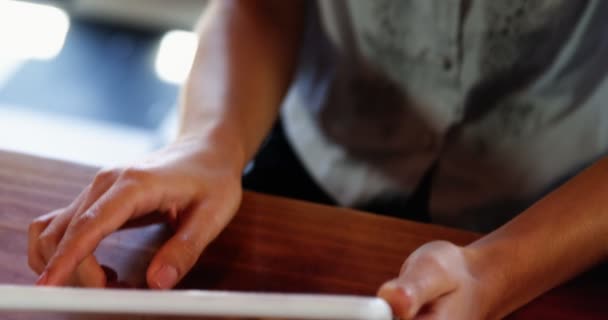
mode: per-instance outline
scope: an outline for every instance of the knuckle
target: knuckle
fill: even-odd
[[[85,211],[79,216],[75,217],[71,224],[71,229],[75,231],[86,230],[91,226],[94,226],[98,219],[99,213],[98,215],[99,210],[97,204],[93,204],[89,209]]]
[[[156,181],[154,173],[144,169],[133,167],[124,170],[121,174],[119,178],[119,185],[116,191],[123,194],[128,195],[128,197],[133,199],[137,198],[146,192]]]
[[[436,272],[443,269],[443,267],[438,258],[433,252],[427,252],[416,252],[405,261],[401,268],[401,274],[405,274],[409,271],[418,270],[432,270]]]
[[[421,247],[412,254],[409,259],[410,264],[414,265],[433,266],[437,265],[439,261],[438,252],[427,245]]]
[[[31,235],[35,235],[40,234],[53,219],[63,212],[62,208],[61,210],[56,210],[46,214],[38,217],[31,221],[29,225],[28,226],[28,234]]]
[[[416,260],[417,264],[423,265],[429,267],[437,268],[441,268],[442,266],[440,259],[436,254],[430,253],[425,253],[427,254],[422,254],[418,256]]]
[[[102,227],[103,223],[99,204],[94,204],[86,211],[74,219],[70,227],[69,243],[65,243],[71,248],[79,247],[82,244],[100,240],[106,235]]]
[[[66,237],[63,241],[65,245],[76,244],[83,241],[87,238],[96,236],[98,232],[98,228],[96,225],[98,218],[95,208],[91,208],[80,215],[73,218],[66,232]]]
[[[112,182],[116,180],[119,175],[119,172],[115,169],[101,169],[96,175],[93,180],[92,186],[102,185],[105,185]]]
[[[37,218],[30,223],[28,227],[28,233],[30,236],[34,236],[40,233],[42,230],[45,224],[40,218]]]
[[[144,182],[149,180],[151,176],[151,173],[147,170],[137,167],[129,167],[125,169],[124,169],[120,175],[120,179],[126,181],[140,183],[144,183]]]
[[[430,268],[440,272],[448,272],[450,269],[450,264],[457,260],[461,253],[461,248],[450,242],[444,241],[434,241],[421,246],[412,256],[411,263],[421,267]]]
[[[40,249],[45,257],[49,258],[51,256],[55,253],[57,246],[57,242],[56,237],[50,234],[42,234],[39,238],[38,244]]]
[[[425,244],[420,248],[424,248],[430,251],[445,252],[443,251],[453,250],[457,248],[457,246],[452,243],[448,241],[442,240],[437,240]]]

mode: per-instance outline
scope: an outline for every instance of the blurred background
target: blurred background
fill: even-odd
[[[9,150],[100,166],[110,166],[130,161],[161,146],[170,140],[176,129],[177,121],[176,101],[179,88],[191,66],[197,38],[190,32],[205,6],[205,0],[76,0],[38,1],[0,0],[0,149]]]

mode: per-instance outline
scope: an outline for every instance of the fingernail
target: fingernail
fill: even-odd
[[[154,275],[155,283],[159,289],[168,289],[172,287],[177,281],[178,275],[177,269],[172,266],[168,265],[163,265]]]
[[[383,297],[388,301],[392,308],[395,315],[396,315],[403,319],[412,319],[414,315],[415,310],[412,309],[412,303],[411,296],[408,291],[405,287],[394,280],[393,280],[386,283],[381,287],[381,291],[383,291]]]
[[[35,284],[38,286],[45,286],[47,284],[48,280],[48,275],[46,271],[44,271],[40,276],[36,282]]]

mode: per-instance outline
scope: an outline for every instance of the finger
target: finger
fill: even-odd
[[[51,222],[55,216],[56,216],[57,212],[52,212],[48,214],[37,218],[29,225],[28,232],[28,263],[30,268],[38,274],[42,273],[46,265],[46,261],[39,247],[39,238],[40,236]]]
[[[55,254],[48,264],[38,283],[45,285],[62,285],[84,258],[90,255],[107,235],[121,227],[131,216],[143,211],[151,211],[159,203],[145,201],[153,201],[160,198],[151,191],[144,193],[140,192],[136,184],[130,184],[126,183],[112,187],[83,213],[73,218],[62,241],[59,245]]]
[[[209,202],[204,205],[199,205],[195,207],[187,212],[182,213],[185,217],[180,223],[174,236],[169,239],[159,250],[152,260],[147,272],[147,280],[149,288],[160,289],[168,289],[174,287],[194,265],[207,245],[217,236],[226,225],[232,216],[229,211],[234,208],[226,208],[221,205],[213,205]]]
[[[88,255],[80,264],[77,269],[76,273],[78,281],[78,285],[89,288],[104,288],[107,282],[106,273],[103,268],[98,262],[94,255]]]
[[[54,254],[55,249],[69,221],[71,216],[70,212],[74,206],[73,202],[68,208],[56,210],[35,220],[30,226],[28,237],[28,256],[31,257],[31,267],[36,267],[35,271],[40,274],[45,268],[49,258]]]
[[[82,204],[85,200],[86,195],[90,193],[91,184],[82,191],[70,205],[65,208],[56,210],[50,213],[35,219],[30,226],[28,234],[28,259],[31,268],[39,274],[42,273],[48,261],[53,254],[55,249],[67,227],[71,218]]]
[[[116,182],[118,175],[116,171],[108,170],[102,170],[96,175],[91,184],[84,189],[73,204],[74,214],[78,215],[85,211],[113,186],[112,185]]]
[[[378,291],[377,296],[384,299],[390,305],[394,315],[401,319],[411,319],[410,312],[412,308],[413,303],[412,301],[413,299],[409,292],[406,292],[402,287],[397,284],[397,279],[394,279],[383,284]]]
[[[38,252],[42,262],[42,268],[44,268],[55,253],[58,244],[71,218],[71,214],[58,214],[49,224],[44,232],[38,237]],[[75,274],[71,275],[68,282],[70,286],[101,287],[105,286],[105,278],[99,270],[100,269],[94,256],[88,256],[78,267]]]
[[[58,244],[61,240],[66,229],[70,222],[72,214],[66,210],[61,210],[48,224],[42,233],[38,234],[37,243],[38,250],[44,258],[45,265],[54,254]]]
[[[63,236],[73,216],[76,216],[88,208],[111,187],[111,184],[115,182],[115,178],[113,174],[100,173],[95,179],[93,183],[85,189],[73,204],[72,209],[76,213],[70,214],[65,214],[66,219],[55,219],[49,227],[54,233],[59,243]],[[71,278],[74,285],[79,286],[93,288],[101,288],[105,287],[107,281],[105,272],[101,265],[97,262],[95,256],[91,254],[84,259],[78,266],[75,273]],[[48,256],[49,261],[55,253],[52,251],[52,255]]]
[[[39,261],[42,265],[42,269],[43,271],[48,262],[55,253],[58,244],[61,240],[70,222],[76,211],[84,201],[86,194],[88,194],[91,187],[87,186],[81,193],[69,206],[64,209],[57,210],[46,216],[48,220],[46,226],[42,232],[36,235],[32,233],[30,243],[35,251],[38,253]]]
[[[88,255],[78,266],[74,274],[70,275],[68,283],[72,286],[79,286],[95,288],[104,288],[106,281],[105,274],[102,268],[98,263],[96,259],[93,255]],[[58,241],[55,241],[48,238],[43,238],[45,239],[41,256],[43,259],[43,269],[52,258],[56,251]]]
[[[386,300],[392,308],[396,316],[406,319],[413,319],[426,304],[431,303],[440,297],[456,289],[457,283],[439,266],[434,262],[430,262],[423,259],[412,264],[397,278],[387,282],[379,290],[378,295]]]

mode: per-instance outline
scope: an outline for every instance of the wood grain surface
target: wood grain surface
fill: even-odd
[[[480,236],[468,232],[373,215],[352,210],[325,206],[253,193],[246,191],[240,211],[227,229],[208,247],[197,265],[178,287],[192,289],[211,289],[274,292],[327,293],[373,295],[382,282],[395,276],[405,258],[421,244],[438,239],[444,239],[460,244],[467,244]],[[67,205],[93,177],[97,169],[79,165],[0,151],[0,283],[32,284],[37,276],[28,269],[26,252],[28,223],[37,216]],[[514,314],[510,319],[608,319],[607,305],[608,268],[596,269],[569,283],[548,293]],[[145,268],[154,251],[170,233],[163,225],[156,225],[139,229],[119,231],[104,241],[95,254],[101,262],[117,270],[120,279],[138,287],[144,287]],[[157,317],[144,316],[132,317],[21,313],[0,313],[0,319],[161,319]]]

